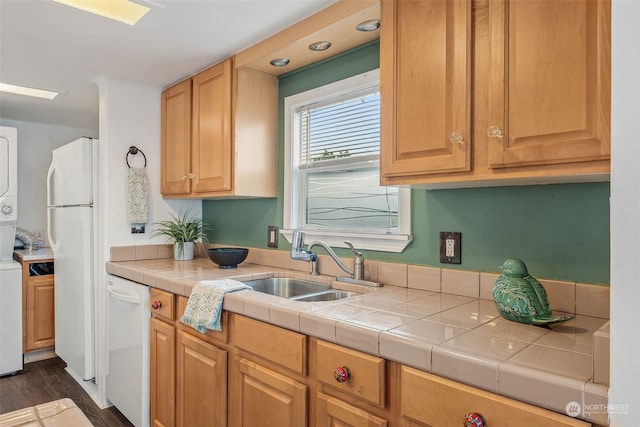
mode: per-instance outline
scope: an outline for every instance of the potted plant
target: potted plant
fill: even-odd
[[[170,213],[171,219],[157,222],[153,235],[164,235],[170,240],[174,240],[174,260],[191,260],[194,256],[195,241],[209,241],[207,236],[208,228],[203,222],[202,218],[190,215],[190,209],[187,209],[184,213],[181,211],[176,215]]]

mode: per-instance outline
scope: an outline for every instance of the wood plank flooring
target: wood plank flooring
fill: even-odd
[[[0,414],[27,407],[63,398],[71,398],[90,420],[95,427],[132,427],[131,423],[114,407],[101,410],[87,394],[64,369],[66,365],[59,357],[46,360],[25,364],[23,371],[15,375],[0,378]]]

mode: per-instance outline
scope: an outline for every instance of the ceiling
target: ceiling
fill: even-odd
[[[163,88],[205,67],[234,54],[332,4],[336,0],[135,0],[151,9],[135,27],[75,9],[49,0],[0,0],[0,82],[57,91],[61,94],[51,101],[10,94],[0,93],[0,118],[45,123],[93,129],[98,129],[98,91],[95,80],[102,77]]]

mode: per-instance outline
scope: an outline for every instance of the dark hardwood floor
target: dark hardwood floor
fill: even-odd
[[[0,414],[10,412],[14,410],[32,406],[63,398],[71,398],[90,420],[95,427],[129,427],[133,425],[114,407],[107,408],[101,411],[95,403],[64,369],[66,365],[60,358],[54,358],[24,365],[24,370],[15,375],[0,378]]]

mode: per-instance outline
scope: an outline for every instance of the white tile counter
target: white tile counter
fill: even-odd
[[[14,250],[14,258],[21,262],[24,261],[34,261],[49,260],[54,259],[54,254],[51,248],[45,247],[47,248],[30,249],[26,249]]]
[[[607,319],[578,315],[573,320],[545,327],[521,324],[501,318],[492,300],[425,290],[398,287],[394,286],[355,289],[350,285],[333,281],[331,276],[314,277],[290,270],[248,263],[240,264],[237,269],[219,269],[206,258],[198,258],[189,262],[158,259],[106,263],[107,272],[184,296],[189,296],[191,289],[198,281],[225,278],[248,280],[269,277],[295,277],[332,283],[335,287],[366,292],[361,295],[330,302],[298,302],[250,290],[239,291],[225,295],[224,309],[404,364],[486,390],[565,414],[566,405],[576,401],[584,408],[599,408],[591,413],[587,412],[580,417],[599,424],[607,424],[607,415],[601,408],[606,408],[608,386],[594,383],[593,334],[607,323]]]

